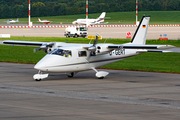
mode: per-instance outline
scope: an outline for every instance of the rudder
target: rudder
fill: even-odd
[[[131,43],[134,44],[140,44],[145,45],[146,41],[147,31],[149,23],[150,17],[151,16],[143,16],[139,25],[138,24],[138,28],[137,28],[135,33],[132,39]]]

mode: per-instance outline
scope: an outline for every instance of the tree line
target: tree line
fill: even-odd
[[[34,17],[51,16],[68,15],[81,14],[85,14],[86,8],[86,0],[31,0],[31,16]],[[136,0],[90,0],[88,1],[89,5],[89,9],[88,7],[89,13],[114,12],[120,12],[135,11],[136,9]],[[16,18],[27,17],[29,8],[28,9],[29,4],[29,0],[1,0],[0,3],[0,17],[1,19],[6,18]],[[180,0],[138,0],[138,10],[141,11],[179,11],[180,9]]]

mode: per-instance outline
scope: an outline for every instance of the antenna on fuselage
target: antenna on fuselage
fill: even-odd
[[[90,44],[91,44],[92,38],[89,43]]]
[[[106,43],[107,39],[103,42]]]

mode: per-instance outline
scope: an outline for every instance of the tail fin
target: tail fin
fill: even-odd
[[[146,41],[147,31],[149,23],[150,17],[151,16],[143,16],[140,23],[139,24],[133,37],[131,43],[134,44],[140,44],[145,45]]]
[[[38,18],[38,21],[41,22],[40,18]]]
[[[100,21],[103,22],[106,14],[106,12],[104,12],[97,18],[99,22]]]
[[[19,18],[17,18],[16,22],[19,22]]]

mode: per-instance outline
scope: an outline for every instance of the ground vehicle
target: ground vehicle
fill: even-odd
[[[65,35],[67,37],[86,37],[87,35],[87,28],[85,27],[67,27],[65,30],[64,36]]]

